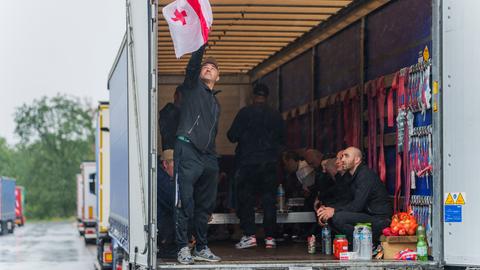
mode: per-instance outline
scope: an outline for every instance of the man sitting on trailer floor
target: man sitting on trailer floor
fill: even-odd
[[[379,238],[383,229],[389,226],[393,210],[391,206],[386,188],[375,173],[362,163],[362,153],[358,148],[350,147],[343,151],[342,161],[343,167],[352,177],[350,187],[353,194],[353,200],[347,205],[334,208],[332,207],[320,207],[317,211],[317,215],[321,223],[329,222],[335,229],[346,235],[352,244],[352,240],[354,227],[357,223],[371,223],[372,227],[372,239],[374,244],[378,243]]]

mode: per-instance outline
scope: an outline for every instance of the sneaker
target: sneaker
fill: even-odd
[[[221,258],[213,254],[209,248],[207,247],[206,247],[200,251],[197,251],[197,249],[194,249],[193,255],[195,260],[211,262],[218,262],[222,259]]]
[[[186,247],[181,248],[177,255],[177,261],[181,264],[187,265],[189,264],[193,264],[194,262],[194,260],[191,254],[190,248],[188,246]]]
[[[253,235],[251,236],[243,236],[240,240],[235,246],[238,249],[243,249],[252,247],[256,247],[257,245],[256,237]]]
[[[272,237],[267,237],[265,240],[265,248],[270,249],[275,248],[276,246],[276,242],[274,238]]]

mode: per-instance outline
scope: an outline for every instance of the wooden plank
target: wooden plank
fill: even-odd
[[[303,32],[307,31],[311,29],[311,27],[286,26],[255,26],[243,25],[221,26],[223,25],[217,26],[215,24],[211,27],[213,31],[229,31],[227,30],[234,31],[232,30],[243,31],[245,30],[250,31],[269,31],[290,32]],[[169,31],[168,27],[166,26],[159,26],[158,29],[160,31],[165,31],[165,32]]]
[[[264,42],[242,41],[238,41],[219,40],[215,41],[209,41],[208,45],[213,47],[216,46],[251,46],[260,47],[258,46],[265,47],[282,47],[288,44],[288,42]],[[172,42],[168,42],[162,41],[163,42],[158,42],[158,46],[161,47],[173,47],[173,43]]]
[[[210,37],[221,36],[241,37],[245,36],[250,37],[296,37],[302,36],[303,32],[282,32],[260,31],[230,31],[226,30],[228,31],[213,31],[210,33]],[[158,31],[158,36],[161,37],[170,37],[170,33],[169,31],[161,30],[163,31]]]
[[[273,20],[251,19],[243,19],[239,18],[237,19],[229,19],[215,20],[214,23],[215,26],[243,25],[248,25],[255,26],[253,25],[262,26],[289,26],[310,27],[315,26],[324,20],[283,20],[285,19],[277,20]],[[164,26],[168,25],[166,21],[160,21],[158,25],[160,26]]]
[[[265,5],[261,5],[257,4],[253,5],[242,5],[230,5],[212,6],[213,14],[226,13],[238,13],[236,12],[245,13],[253,12],[258,13],[284,13],[315,14],[327,14],[329,15],[338,12],[342,7],[317,7],[313,6],[309,7],[287,6]]]
[[[276,0],[210,0],[211,6],[220,5],[270,5],[293,6],[318,6],[339,7],[343,7],[351,3],[351,0],[284,0],[280,1]],[[164,6],[174,1],[172,0],[159,0],[158,2],[159,6]]]

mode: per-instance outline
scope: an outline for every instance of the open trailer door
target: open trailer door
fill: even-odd
[[[128,66],[128,113],[129,191],[129,262],[135,266],[141,266],[149,268],[155,265],[156,257],[156,226],[154,220],[155,198],[152,194],[155,176],[155,167],[150,164],[156,164],[156,137],[155,133],[156,113],[156,72],[155,67],[156,63],[155,40],[156,36],[154,23],[156,11],[156,2],[152,0],[127,0],[127,44]]]
[[[443,97],[443,130],[444,142],[443,157],[444,179],[443,215],[444,229],[444,258],[447,265],[456,265],[467,266],[480,265],[480,235],[477,230],[480,219],[478,208],[480,204],[480,183],[478,179],[478,149],[480,149],[480,141],[478,137],[480,130],[478,103],[480,99],[480,92],[478,88],[478,74],[480,59],[478,48],[480,41],[480,17],[477,13],[480,9],[480,1],[474,0],[450,1],[443,1],[442,11],[443,23],[442,35],[443,81],[442,85]]]

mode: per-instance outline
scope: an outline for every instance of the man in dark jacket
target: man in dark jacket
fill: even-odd
[[[276,245],[274,237],[276,218],[275,196],[277,185],[277,163],[281,149],[284,144],[284,125],[283,120],[279,112],[269,107],[266,102],[269,92],[268,87],[263,84],[256,84],[253,91],[254,97],[252,105],[242,108],[235,118],[227,134],[229,140],[234,143],[238,143],[236,151],[239,177],[237,185],[238,189],[238,214],[244,235],[235,247],[239,249],[253,247],[257,245],[254,207],[257,193],[261,194],[264,217],[265,243],[267,248],[274,248]]]
[[[383,229],[389,226],[393,211],[386,188],[375,173],[362,163],[362,154],[360,150],[354,147],[350,147],[343,151],[342,161],[343,167],[352,177],[350,187],[353,194],[353,200],[348,204],[336,208],[330,207],[321,207],[317,212],[320,221],[323,222],[329,221],[335,229],[347,235],[348,239],[352,241],[354,226],[358,223],[371,223],[372,227],[372,239],[374,243],[377,243]]]
[[[170,149],[174,149],[176,138],[176,134],[180,116],[180,109],[181,93],[182,85],[179,85],[176,89],[174,96],[174,103],[169,102],[160,110],[159,115],[159,127],[162,140],[162,149],[165,150]]]
[[[216,153],[215,140],[217,133],[220,108],[216,95],[219,91],[212,90],[219,77],[218,63],[212,58],[208,58],[202,63],[205,45],[198,50],[193,52],[186,69],[186,74],[183,86],[180,108],[180,119],[178,127],[174,153],[175,165],[175,179],[178,186],[177,192],[175,220],[176,230],[176,239],[179,249],[177,260],[182,264],[193,264],[195,260],[214,262],[220,261],[219,257],[213,254],[207,246],[207,235],[209,214],[214,210],[217,190],[219,168]],[[193,251],[193,257],[188,245],[188,221],[193,219],[194,235],[197,241],[196,247]]]

